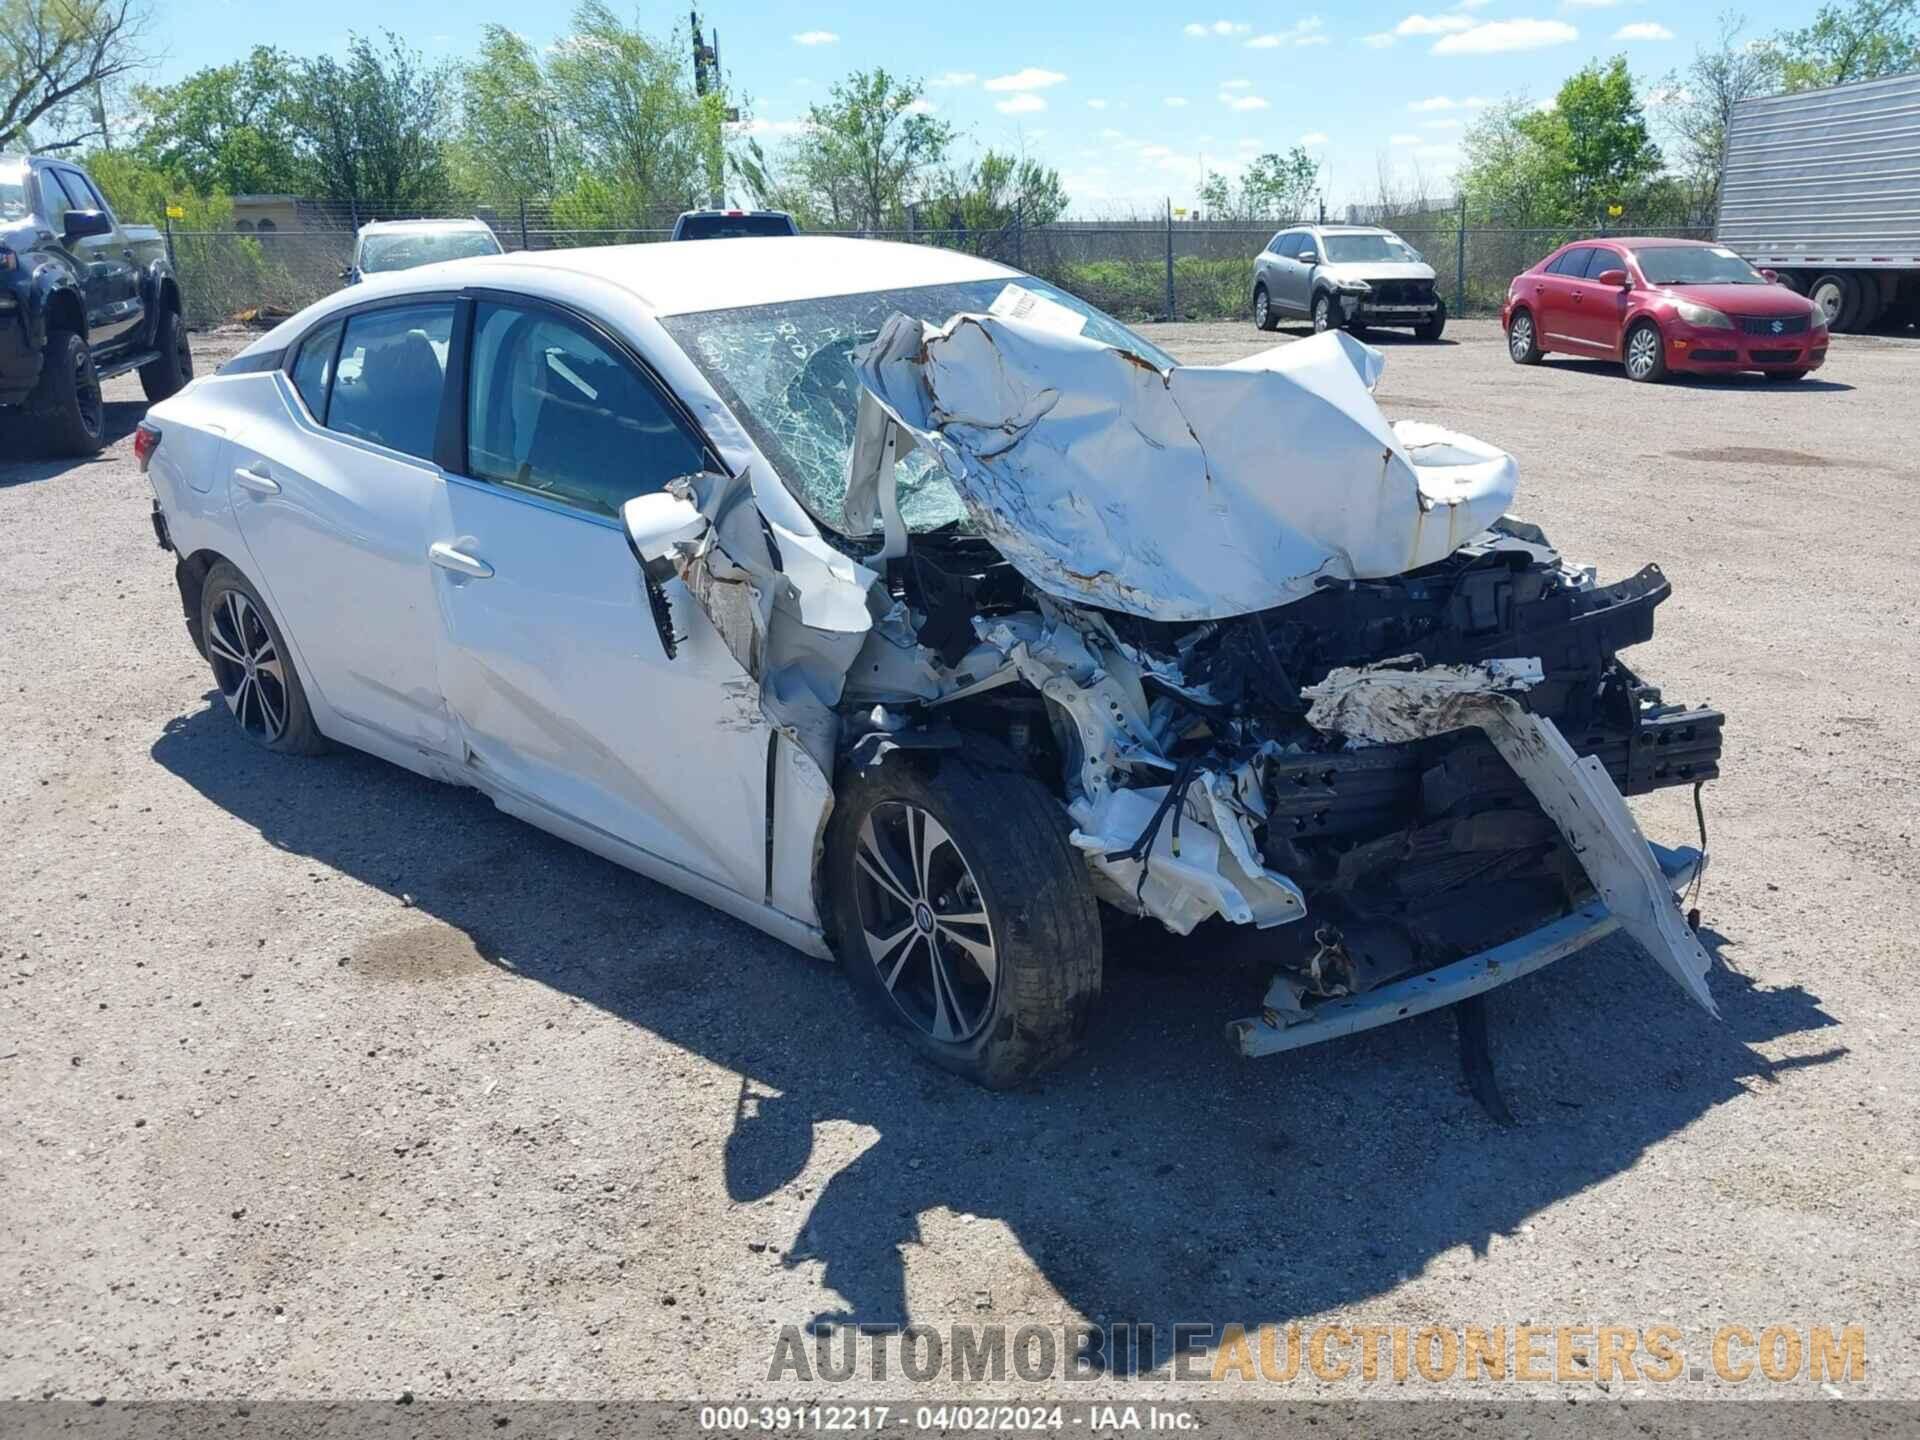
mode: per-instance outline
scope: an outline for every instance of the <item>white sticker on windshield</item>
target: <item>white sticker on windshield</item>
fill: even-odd
[[[1740,259],[1737,253],[1730,249],[1722,247],[1713,247],[1712,253],[1720,257],[1730,259]]]
[[[1068,307],[1011,282],[999,294],[989,308],[989,313],[999,318],[1018,320],[1055,333],[1078,335],[1084,330],[1087,318]]]

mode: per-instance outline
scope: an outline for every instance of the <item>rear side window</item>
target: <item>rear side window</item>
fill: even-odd
[[[382,308],[348,317],[326,411],[326,427],[422,459],[431,458],[438,421],[453,314],[452,302]]]
[[[1570,277],[1581,277],[1594,250],[1589,247],[1577,247],[1566,252],[1548,267],[1550,272]]]
[[[581,325],[548,310],[482,303],[476,310],[469,391],[468,474],[614,518],[633,496],[665,488],[667,481],[701,471],[706,465],[704,447],[679,421],[650,378]]]
[[[296,356],[291,375],[292,381],[307,409],[316,421],[324,424],[326,419],[328,390],[332,381],[334,364],[341,336],[342,323],[335,321],[310,334],[302,343]]]

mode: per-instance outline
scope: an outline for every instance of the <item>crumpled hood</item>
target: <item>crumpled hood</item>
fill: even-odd
[[[981,533],[1036,587],[1057,599],[1168,621],[1218,619],[1279,606],[1309,594],[1319,580],[1391,576],[1439,560],[1505,513],[1517,481],[1510,455],[1424,423],[1389,424],[1370,394],[1385,357],[1344,333],[1328,333],[1223,366],[1178,366],[1164,373],[1139,358],[1050,323],[963,313],[939,328],[896,314],[855,361],[861,383],[882,409],[940,460]],[[880,513],[882,446],[856,442],[849,470],[849,523],[872,526]]]
[[[1398,280],[1430,281],[1436,279],[1433,267],[1423,262],[1376,262],[1324,262],[1316,268],[1322,273],[1337,281],[1365,281],[1369,283]]]

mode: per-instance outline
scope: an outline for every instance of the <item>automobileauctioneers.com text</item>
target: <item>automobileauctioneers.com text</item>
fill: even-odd
[[[782,1327],[766,1375],[771,1382],[962,1381],[1080,1381],[1115,1377],[1224,1383],[1454,1382],[1637,1383],[1861,1382],[1866,1378],[1867,1346],[1862,1324],[1725,1324],[1691,1337],[1674,1324],[1465,1325],[1319,1324],[1258,1327],[1139,1323],[1108,1326],[954,1325]]]

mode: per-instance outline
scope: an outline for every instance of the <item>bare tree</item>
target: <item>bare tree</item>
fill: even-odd
[[[34,143],[42,151],[69,149],[105,138],[103,90],[150,61],[141,44],[149,15],[137,0],[0,0],[0,99],[0,150],[22,147],[29,141],[32,127],[43,121],[55,127],[56,138]]]
[[[1773,46],[1742,41],[1746,17],[1729,9],[1720,16],[1718,37],[1712,47],[1697,48],[1694,60],[1683,70],[1669,74],[1654,92],[1653,121],[1668,143],[1667,156],[1689,191],[1689,203],[1699,217],[1710,224],[1717,206],[1726,133],[1735,103],[1752,96],[1776,93],[1782,86],[1781,59]]]

